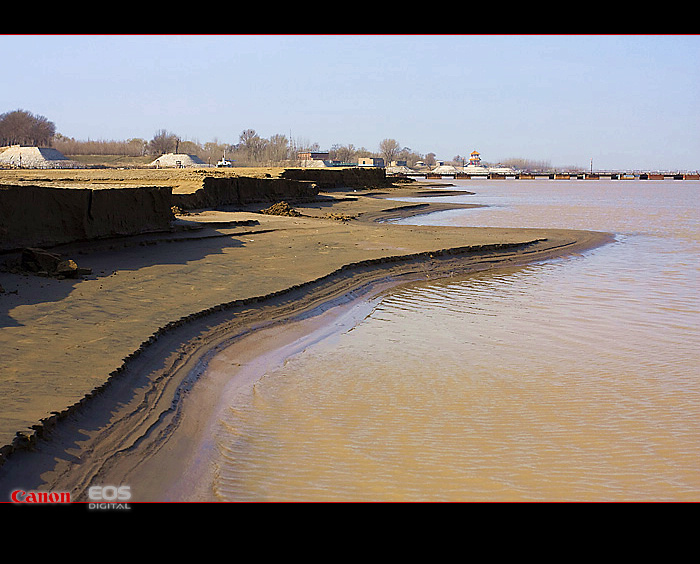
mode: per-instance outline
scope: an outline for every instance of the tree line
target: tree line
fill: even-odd
[[[46,118],[21,109],[0,114],[0,146],[21,144],[25,145],[54,147],[68,157],[84,155],[117,155],[131,157],[159,156],[168,153],[182,153],[195,155],[208,164],[215,164],[224,157],[238,166],[282,166],[298,162],[298,153],[305,151],[320,151],[318,144],[277,134],[267,138],[261,136],[253,129],[246,129],[240,133],[237,143],[223,143],[216,141],[202,143],[182,139],[176,134],[163,129],[157,131],[151,139],[134,138],[126,140],[76,140],[56,132],[55,124]],[[383,139],[376,151],[350,144],[334,144],[329,150],[329,159],[339,163],[356,164],[361,157],[382,158],[387,166],[394,161],[402,161],[412,168],[422,163],[433,167],[436,163],[436,153],[421,154],[407,147],[403,147],[394,139]],[[549,169],[549,163],[528,161],[524,159],[512,159],[507,163],[521,169]],[[462,166],[467,159],[457,155],[448,163]]]
[[[21,109],[0,114],[0,146],[25,145],[54,147],[68,157],[84,155],[117,155],[131,157],[159,156],[166,153],[183,153],[195,155],[207,163],[214,164],[224,157],[239,166],[267,166],[282,165],[297,161],[298,153],[306,151],[320,152],[319,144],[276,134],[268,138],[260,136],[254,129],[245,129],[240,133],[237,144],[212,141],[203,143],[182,139],[176,134],[165,129],[158,130],[151,139],[135,138],[124,140],[77,140],[58,133],[54,123],[42,116]],[[353,144],[334,144],[328,152],[331,160],[341,163],[356,163],[360,157],[382,157],[387,164],[396,160],[404,160],[410,167],[421,161],[431,164],[435,162],[435,154],[422,155],[406,147],[401,147],[394,139],[386,139],[380,144],[379,151],[372,151],[363,147],[356,148]]]
[[[208,164],[215,164],[224,157],[238,166],[266,166],[287,165],[297,161],[299,152],[321,152],[319,144],[297,139],[292,139],[282,134],[275,134],[268,138],[262,137],[253,129],[246,129],[240,133],[238,143],[207,142],[202,144],[195,141],[181,139],[178,135],[163,129],[156,132],[151,140],[131,139],[124,141],[110,141],[96,140],[80,141],[57,134],[53,140],[53,146],[67,156],[84,155],[119,155],[137,157],[150,155],[155,157],[168,153],[181,153],[195,155]],[[330,160],[342,164],[357,163],[360,157],[383,158],[387,164],[393,161],[406,161],[408,166],[413,166],[422,161],[429,165],[435,164],[435,153],[423,155],[405,147],[400,147],[397,141],[385,138],[380,144],[378,152],[352,145],[335,144],[328,151]]]

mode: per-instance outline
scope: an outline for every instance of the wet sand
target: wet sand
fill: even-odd
[[[207,432],[224,387],[246,382],[245,370],[235,377],[207,366],[222,350],[249,366],[246,360],[261,359],[338,320],[352,300],[369,297],[391,284],[503,266],[510,266],[582,251],[609,241],[608,234],[563,230],[418,227],[380,223],[376,220],[448,208],[450,204],[410,205],[385,199],[426,192],[422,187],[369,192],[333,192],[319,202],[294,205],[302,217],[261,215],[255,208],[236,212],[208,211],[178,217],[181,231],[61,247],[57,249],[94,273],[79,280],[65,280],[1,273],[0,347],[5,375],[2,381],[3,412],[0,421],[0,444],[10,444],[17,431],[24,431],[31,448],[14,450],[0,468],[0,497],[13,488],[70,491],[74,500],[83,499],[90,484],[130,484],[136,502],[198,498],[193,484],[206,473]],[[356,217],[345,222],[329,218],[328,213]],[[43,420],[44,424],[32,431],[31,426]]]

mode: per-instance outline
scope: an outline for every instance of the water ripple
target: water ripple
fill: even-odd
[[[258,382],[246,403],[233,406],[222,423],[218,477],[214,487],[220,499],[321,501],[700,500],[700,357],[697,201],[674,184],[603,186],[568,192],[543,183],[499,183],[503,207],[490,210],[468,210],[431,219],[465,223],[476,216],[486,224],[552,226],[559,219],[571,227],[619,231],[617,242],[578,257],[498,272],[403,286],[387,294],[360,324],[329,342],[319,342]],[[508,189],[520,191],[508,201]]]

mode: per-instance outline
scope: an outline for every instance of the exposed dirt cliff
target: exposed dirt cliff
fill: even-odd
[[[173,205],[185,210],[190,209],[215,208],[219,206],[232,206],[263,202],[278,202],[282,200],[302,201],[312,199],[318,195],[319,189],[317,185],[308,181],[273,178],[231,177],[205,177],[201,188],[191,193],[173,193]]]
[[[100,177],[91,180],[90,171],[66,172],[54,178],[51,171],[45,171],[34,181],[18,177],[15,182],[0,185],[0,252],[28,247],[46,247],[71,242],[168,230],[173,217],[172,207],[188,210],[284,201],[299,202],[314,200],[321,190],[348,188],[366,189],[387,186],[387,180],[383,170],[379,169],[287,169],[277,177],[220,176],[215,170],[201,179],[201,187],[184,189],[178,184],[175,169],[172,186],[166,185],[168,178],[161,178],[163,171],[141,171],[137,182],[148,182],[150,174],[159,174],[157,185],[126,185],[131,171],[110,172],[108,186],[104,184],[105,171],[92,172]],[[123,177],[124,187],[117,187],[120,173]]]
[[[281,178],[310,181],[314,182],[321,190],[346,189],[350,188],[365,189],[386,187],[389,182],[384,169],[374,168],[311,168],[305,169],[301,168],[287,169],[280,174]]]
[[[50,246],[68,242],[124,235],[128,235],[168,229],[173,216],[171,209],[172,190],[167,187],[151,187],[108,189],[67,189],[26,185],[18,186],[2,185],[0,191],[0,251],[30,247]]]

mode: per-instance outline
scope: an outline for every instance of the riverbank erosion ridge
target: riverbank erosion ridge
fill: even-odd
[[[71,491],[78,500],[95,480],[131,476],[142,501],[158,494],[149,470],[157,459],[160,475],[175,481],[180,461],[195,447],[197,431],[213,406],[186,404],[213,354],[242,337],[273,326],[284,329],[294,320],[315,316],[392,284],[523,264],[583,251],[612,240],[609,234],[569,230],[410,226],[384,222],[388,219],[477,204],[424,203],[406,204],[392,198],[451,194],[448,185],[394,184],[379,170],[345,172],[300,169],[265,173],[247,177],[209,171],[81,171],[13,171],[0,175],[1,224],[0,334],[3,374],[0,386],[4,407],[0,423],[0,497],[11,487]],[[76,267],[53,271],[38,259],[45,254],[62,263],[72,261]]]

